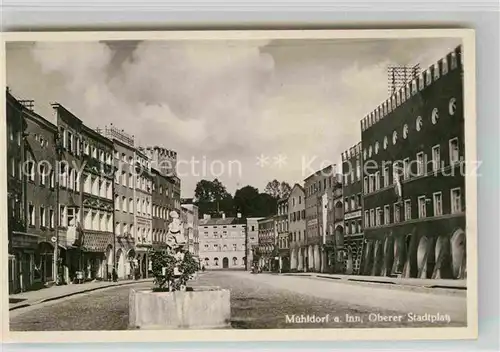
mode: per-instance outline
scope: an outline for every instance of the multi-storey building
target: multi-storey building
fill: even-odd
[[[458,47],[398,91],[362,120],[363,176],[363,229],[367,241],[363,263],[362,274],[426,278],[464,278],[466,274],[465,191],[464,168],[464,125],[462,47]]]
[[[277,245],[279,257],[279,272],[288,272],[290,269],[290,250],[289,227],[289,215],[288,196],[278,199],[277,208],[277,212],[276,223],[278,239],[277,240]]]
[[[231,269],[244,270],[246,261],[245,252],[246,220],[240,217],[232,217],[212,218],[208,215],[204,215],[204,218],[199,221],[200,245],[200,256],[202,265],[207,269]]]
[[[7,152],[9,235],[9,251],[12,255],[9,265],[9,288],[10,292],[26,291],[39,284],[44,284],[55,280],[55,269],[54,254],[56,229],[55,222],[55,211],[57,207],[57,202],[55,189],[54,168],[56,161],[56,141],[57,127],[33,111],[33,101],[19,101],[7,92]]]
[[[143,151],[148,157],[151,161],[151,165],[162,174],[166,176],[177,176],[177,152],[161,147],[155,146],[153,147],[146,147]]]
[[[333,234],[328,234],[329,224],[333,221],[333,217],[328,215],[329,210],[333,210],[330,206],[330,201],[333,197],[332,192],[337,182],[337,174],[335,169],[335,165],[330,165],[314,173],[304,180],[304,187],[306,196],[305,203],[306,227],[306,243],[308,247],[305,257],[306,268],[309,271],[323,272],[328,270],[329,258],[332,255],[326,251],[325,244]]]
[[[76,151],[80,147],[67,144],[68,150],[71,154],[71,148],[78,154],[83,152],[83,171],[81,175],[81,187],[83,191],[82,203],[83,209],[83,237],[82,246],[83,252],[82,261],[86,279],[109,279],[112,272],[114,262],[114,212],[113,185],[115,170],[113,163],[113,142],[97,131],[82,124],[81,134],[83,151]],[[72,189],[71,172],[68,184]],[[72,137],[67,135],[68,143]],[[68,222],[72,221],[68,216]]]
[[[189,251],[193,256],[195,258],[199,261],[199,227],[198,208],[196,205],[189,203],[191,204],[182,204],[181,207],[186,210],[187,227],[187,231],[188,247]]]
[[[132,278],[134,271],[134,265],[136,256],[135,247],[135,215],[136,210],[135,193],[135,179],[134,158],[135,152],[134,141],[134,137],[111,125],[103,130],[104,135],[113,142],[114,153],[113,164],[115,169],[113,193],[114,205],[114,229],[115,241],[114,264],[119,279]]]
[[[135,181],[134,198],[136,201],[136,210],[134,214],[134,228],[136,232],[135,238],[136,248],[136,260],[137,274],[141,277],[148,277],[148,274],[151,269],[149,259],[148,252],[153,243],[152,238],[152,185],[153,175],[151,171],[151,163],[148,157],[139,148],[135,152],[134,162],[135,170]]]
[[[171,185],[169,178],[160,174],[158,170],[153,168],[151,169],[153,176],[152,191],[153,215],[152,213],[153,223],[152,222],[153,231],[152,238],[153,248],[161,248],[165,247],[169,221],[169,214],[173,209],[171,206],[169,189],[170,183]]]
[[[259,264],[255,261],[254,254],[258,248],[258,220],[263,219],[260,217],[254,217],[250,218],[247,218],[247,223],[246,230],[247,228],[246,241],[246,259],[247,257],[246,266],[246,270],[249,270],[252,266],[256,266]]]
[[[295,184],[292,189],[289,196],[288,201],[289,235],[290,233],[290,268],[292,272],[305,270],[304,260],[307,249],[306,240],[306,227],[305,204],[305,192],[303,187],[299,184]]]
[[[83,262],[85,250],[83,246],[84,241],[83,220],[83,193],[82,178],[79,171],[83,168],[84,162],[83,158],[84,150],[82,133],[83,127],[82,121],[59,103],[52,104],[58,129],[57,161],[55,169],[55,185],[59,207],[55,210],[56,228],[56,242],[59,248],[56,261],[60,261],[57,265],[58,271],[62,271],[65,282],[71,282],[83,279],[88,276]]]
[[[346,274],[358,274],[360,269],[364,241],[362,223],[362,196],[363,192],[361,171],[363,166],[362,152],[361,142],[342,153],[342,163],[344,180],[343,185],[344,209],[344,219],[345,231],[344,242],[345,254],[344,261]]]
[[[337,273],[346,273],[346,266],[347,250],[344,244],[344,236],[345,226],[344,222],[343,193],[343,185],[342,174],[340,173],[336,175],[336,180],[333,184],[331,192],[331,198],[329,201],[327,215],[328,220],[327,241],[334,245],[333,252],[329,248],[328,259],[328,264],[330,271]]]
[[[276,215],[274,215],[258,220],[258,247],[256,252],[259,258],[258,265],[264,271],[277,271],[279,267],[278,261],[276,260],[277,256],[277,246],[278,236],[276,222]]]
[[[25,125],[23,114],[25,109],[7,90],[6,97],[7,161],[7,198],[8,220],[8,248],[9,260],[8,264],[9,274],[9,293],[13,293],[26,290],[32,285],[32,275],[34,262],[33,253],[37,249],[38,241],[38,236],[30,236],[26,231],[26,227],[24,207],[24,184],[23,179],[24,175],[23,171],[24,155],[24,140],[23,136]]]

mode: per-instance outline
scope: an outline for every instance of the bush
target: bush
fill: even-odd
[[[186,252],[182,261],[178,261],[175,256],[167,250],[154,250],[151,257],[152,265],[152,271],[154,278],[154,282],[155,286],[153,290],[155,292],[171,292],[180,290],[186,286],[187,282],[197,270],[198,266],[198,262],[193,258],[190,252]],[[178,277],[174,277],[174,270],[177,265],[181,275]],[[163,268],[165,268],[165,273],[163,269]]]

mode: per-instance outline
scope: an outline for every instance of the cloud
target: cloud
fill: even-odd
[[[42,43],[31,45],[10,45],[7,51],[7,82],[20,98],[36,99],[38,111],[47,117],[51,116],[49,102],[59,101],[91,127],[113,124],[135,135],[140,144],[159,145],[176,150],[181,159],[206,157],[210,160],[241,160],[244,171],[242,176],[220,176],[232,192],[238,184],[251,184],[263,190],[267,181],[278,177],[291,183],[302,182],[302,158],[316,157],[318,167],[322,160],[338,161],[340,154],[360,140],[360,119],[377,106],[387,97],[387,64],[421,64],[424,69],[460,43],[453,39],[414,39],[409,40],[301,41],[286,40],[274,41],[181,41]],[[256,157],[262,153],[271,156],[287,154],[288,165],[283,168],[255,168]],[[198,179],[194,176],[183,179],[183,196],[190,196]]]

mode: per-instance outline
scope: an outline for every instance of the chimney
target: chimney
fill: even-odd
[[[212,218],[211,217],[210,214],[204,214],[203,217],[204,220],[208,220]]]
[[[225,219],[226,217],[225,213],[223,211],[222,215],[222,219]]]
[[[241,213],[237,213],[237,218],[241,218],[242,216],[242,214]]]

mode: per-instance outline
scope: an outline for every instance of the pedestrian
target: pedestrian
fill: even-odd
[[[113,268],[112,275],[113,282],[117,282],[118,277],[117,274],[116,268]]]
[[[203,264],[202,268],[202,272],[205,272],[205,266]]]

